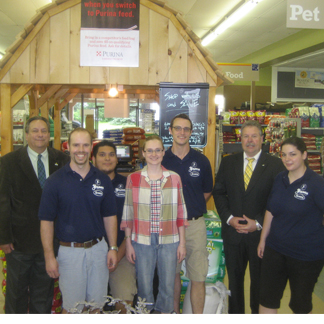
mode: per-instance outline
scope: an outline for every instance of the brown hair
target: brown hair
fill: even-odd
[[[92,144],[92,138],[91,134],[87,129],[80,127],[76,128],[69,134],[68,141],[69,146],[71,142],[71,137],[73,133],[78,132],[84,132],[89,134],[91,146]]]
[[[164,145],[162,139],[157,135],[150,135],[152,136],[148,136],[145,141],[143,146],[142,150],[144,150],[147,142],[152,140],[156,140],[160,141],[161,144],[164,151]]]

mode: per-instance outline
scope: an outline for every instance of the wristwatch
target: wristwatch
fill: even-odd
[[[262,230],[262,226],[260,224],[257,220],[255,220],[256,224],[256,227],[257,231],[261,231]]]
[[[116,246],[112,246],[108,249],[111,250],[116,250],[118,253],[118,247]]]

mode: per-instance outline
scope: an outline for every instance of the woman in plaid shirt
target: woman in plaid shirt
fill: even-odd
[[[185,226],[187,226],[187,212],[184,200],[180,176],[175,172],[166,170],[161,164],[165,152],[161,137],[153,135],[147,139],[143,147],[143,154],[148,164],[140,171],[130,174],[127,179],[125,200],[121,228],[125,230],[126,250],[126,256],[129,261],[135,264],[138,287],[138,296],[146,299],[148,309],[163,313],[171,313],[173,309],[174,284],[176,269],[176,264],[184,259],[186,254],[185,241]],[[153,279],[156,265],[159,279],[159,291],[155,304],[153,293]]]

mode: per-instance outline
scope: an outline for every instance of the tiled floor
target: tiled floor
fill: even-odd
[[[290,308],[289,309],[290,293],[289,284],[288,284],[285,290],[284,295],[281,301],[281,306],[279,310],[278,309],[278,314],[293,314]],[[250,284],[249,274],[249,270],[247,268],[247,272],[245,278],[245,310],[246,314],[251,314],[251,310],[249,306],[249,302],[250,294],[249,290]],[[322,300],[313,293],[313,309],[312,313],[315,314],[324,314],[324,301]],[[227,275],[224,279],[224,283],[228,288],[228,280]]]
[[[281,307],[278,312],[280,314],[292,314],[292,312],[288,306],[290,297],[290,293],[289,288],[286,288],[283,299],[282,299],[281,303]],[[324,314],[324,301],[323,301],[318,297],[314,294],[313,295],[313,314]],[[249,285],[250,287],[249,278],[249,274],[248,272],[246,276],[245,287],[245,295],[246,305],[245,310],[246,308],[246,314],[251,314],[251,312],[249,306]],[[4,314],[3,306],[4,308],[4,297],[1,291],[0,296],[0,314]],[[2,265],[1,263],[0,270],[0,281],[2,284],[3,278],[2,269]],[[228,287],[228,281],[227,277],[225,277],[224,282],[227,287]]]

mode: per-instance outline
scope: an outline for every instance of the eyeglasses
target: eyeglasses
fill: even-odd
[[[173,126],[173,127],[177,133],[178,132],[179,132],[183,130],[185,133],[189,133],[191,130],[191,128],[190,127],[186,127],[182,128],[181,126]]]
[[[157,148],[159,149],[152,150],[154,149],[148,149],[143,151],[147,153],[150,155],[154,153],[155,152],[157,154],[159,154],[163,152],[165,150],[163,149]]]

